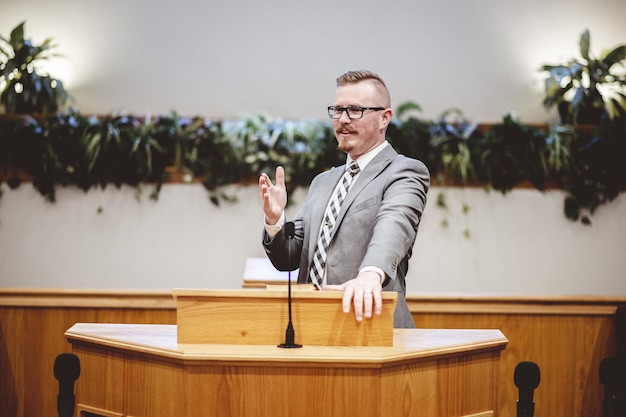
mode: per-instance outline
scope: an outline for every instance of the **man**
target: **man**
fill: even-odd
[[[371,319],[373,314],[380,314],[382,306],[381,290],[398,291],[398,301],[394,315],[394,327],[415,327],[405,299],[406,289],[405,277],[429,187],[429,172],[422,162],[398,154],[385,139],[386,129],[392,119],[391,98],[384,81],[377,75],[368,71],[352,71],[339,76],[333,106],[328,107],[339,149],[347,154],[346,165],[333,168],[314,177],[306,198],[295,219],[295,238],[288,240],[282,227],[286,221],[284,213],[287,200],[283,167],[277,167],[275,185],[264,172],[259,178],[259,186],[265,217],[263,244],[269,258],[278,270],[295,269],[290,263],[289,256],[299,259],[299,283],[313,282],[320,290],[343,290],[343,312],[349,313],[353,305],[356,320]]]

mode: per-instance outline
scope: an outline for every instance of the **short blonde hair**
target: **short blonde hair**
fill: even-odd
[[[390,108],[391,102],[390,93],[383,79],[377,74],[371,71],[365,70],[358,70],[354,71],[349,71],[339,76],[336,81],[338,87],[344,86],[344,85],[357,83],[365,81],[371,81],[376,86],[379,93],[385,102],[386,103],[381,103]]]

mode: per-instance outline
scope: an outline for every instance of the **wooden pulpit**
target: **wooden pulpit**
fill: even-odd
[[[267,290],[244,289],[240,290],[174,290],[173,294],[176,300],[177,312],[178,342],[184,344],[229,344],[270,345],[280,343],[285,336],[285,330],[289,320],[287,294],[285,290]],[[342,292],[297,290],[295,285],[291,297],[292,318],[293,326],[296,330],[297,343],[309,346],[391,346],[393,342],[393,314],[397,300],[397,292],[384,292],[382,297],[383,307],[382,313],[373,320],[356,321],[353,314],[344,314],[342,310]]]
[[[496,330],[392,329],[396,293],[384,293],[382,314],[358,323],[341,309],[341,292],[292,291],[292,315],[298,349],[284,349],[277,346],[284,341],[288,317],[287,292],[280,290],[174,290],[177,308],[177,325],[77,323],[65,333],[81,363],[81,375],[76,384],[77,417],[131,417],[316,416],[391,416],[484,417],[497,416],[501,352],[508,340]]]

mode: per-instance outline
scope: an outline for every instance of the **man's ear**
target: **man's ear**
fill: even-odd
[[[390,124],[393,116],[393,112],[392,109],[388,108],[381,112],[381,129],[386,129],[389,124]]]

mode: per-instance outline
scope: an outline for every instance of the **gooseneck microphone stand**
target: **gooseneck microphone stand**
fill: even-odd
[[[540,369],[536,363],[528,361],[522,361],[516,366],[514,374],[514,382],[519,391],[519,399],[517,403],[517,417],[533,417],[535,405],[533,399],[533,391],[539,386],[540,380]]]
[[[59,388],[59,393],[57,397],[57,407],[58,417],[73,417],[75,405],[74,384],[80,375],[80,362],[78,357],[72,353],[61,353],[56,358],[54,364],[54,377],[58,380]]]
[[[295,333],[292,321],[292,308],[291,285],[291,269],[288,272],[288,323],[285,334],[285,342],[277,346],[281,348],[300,348],[303,346],[295,343]],[[295,235],[295,226],[293,222],[287,222],[284,226],[284,232],[289,240],[293,239]],[[291,268],[293,264],[291,249],[291,243],[290,241],[287,247],[289,268]]]
[[[626,362],[620,357],[606,357],[600,362],[599,371],[600,380],[604,388],[603,410],[602,417],[620,417],[626,415],[623,411],[623,399],[620,394],[626,384]]]

